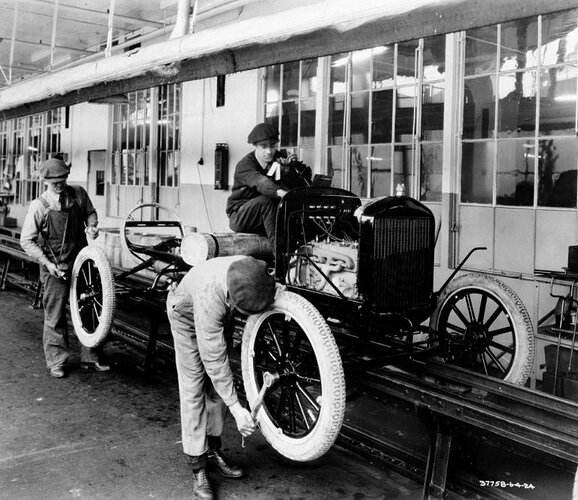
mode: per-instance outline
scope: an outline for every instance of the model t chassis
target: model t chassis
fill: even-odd
[[[292,189],[279,206],[274,271],[277,281],[287,287],[271,308],[246,320],[242,331],[241,360],[244,390],[250,407],[264,394],[264,401],[256,416],[267,441],[285,457],[300,461],[316,460],[330,448],[342,427],[346,397],[345,382],[378,366],[401,365],[408,360],[438,360],[519,384],[526,380],[533,363],[533,332],[528,313],[513,291],[495,278],[470,274],[455,278],[463,262],[437,292],[433,291],[435,231],[433,214],[427,207],[408,197],[382,198],[365,205],[351,192],[333,188]],[[125,247],[140,258],[141,264],[114,277],[107,260],[97,248],[89,247],[81,252],[72,272],[71,310],[76,332],[83,344],[94,346],[105,339],[114,314],[115,279],[121,281],[140,270],[154,266],[156,274],[150,285],[130,292],[163,300],[168,281],[177,281],[189,267],[178,250],[187,237],[178,221],[132,219],[133,210],[120,230]],[[132,229],[149,230],[175,229],[178,234],[152,246],[136,244],[127,235]],[[266,391],[262,380],[273,374],[276,382]]]

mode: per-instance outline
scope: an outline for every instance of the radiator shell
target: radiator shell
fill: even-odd
[[[365,304],[378,314],[406,314],[412,310],[430,310],[433,285],[435,230],[435,220],[431,210],[413,198],[405,197],[386,197],[375,200],[364,206],[360,221],[360,246],[358,268],[358,288],[363,297]]]

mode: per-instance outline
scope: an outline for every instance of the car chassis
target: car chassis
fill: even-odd
[[[249,405],[253,408],[267,376],[276,377],[256,415],[265,438],[282,455],[296,461],[310,461],[322,456],[333,444],[342,425],[345,409],[345,380],[357,372],[409,358],[434,358],[515,383],[524,383],[533,367],[534,333],[529,314],[516,293],[503,282],[489,275],[470,273],[455,277],[475,249],[471,251],[437,292],[433,290],[434,275],[435,221],[431,210],[413,198],[402,196],[379,198],[365,204],[351,192],[336,188],[294,188],[282,199],[277,212],[277,243],[269,257],[277,281],[286,287],[269,309],[247,318],[241,340],[241,364],[244,389]],[[129,214],[121,229],[122,246],[142,262],[116,277],[121,279],[147,269],[155,269],[152,284],[132,293],[153,294],[162,299],[169,282],[178,280],[191,266],[184,261],[185,228],[176,220],[135,220],[132,215],[137,209],[148,208],[157,214],[161,207],[153,204],[139,206]],[[83,345],[94,346],[104,341],[113,322],[115,303],[114,276],[103,250],[90,246],[82,250],[73,267],[70,303],[74,328]],[[127,235],[135,228],[159,231],[176,230],[178,234],[151,245],[134,243]],[[262,257],[262,246],[248,246],[236,252]],[[258,243],[262,236],[245,235]],[[218,238],[213,234],[219,256]]]

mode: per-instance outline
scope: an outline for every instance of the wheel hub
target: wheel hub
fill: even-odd
[[[487,337],[487,331],[483,324],[479,322],[471,322],[467,327],[465,335],[466,345],[469,346],[468,350],[480,352],[484,350],[487,345],[488,338]]]

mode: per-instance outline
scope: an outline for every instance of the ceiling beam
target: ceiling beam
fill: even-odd
[[[161,28],[165,26],[165,23],[161,22],[124,15],[116,13],[115,16],[115,20],[143,27],[147,26],[155,28]],[[59,4],[59,10],[63,11],[73,12],[84,16],[88,14],[95,16],[97,16],[107,22],[109,13],[105,12],[71,5]],[[44,7],[52,10],[54,7],[54,2],[43,0],[17,0],[18,3],[28,4],[33,6]]]
[[[41,42],[37,42],[29,40],[15,39],[12,41],[16,44],[32,46],[39,47],[43,47],[50,48],[51,44]],[[77,53],[86,54],[92,54],[97,53],[94,51],[87,50],[83,49],[80,49],[76,47],[71,47],[55,45],[54,49]],[[3,38],[0,35],[0,42]]]

